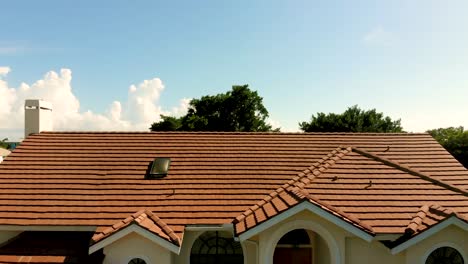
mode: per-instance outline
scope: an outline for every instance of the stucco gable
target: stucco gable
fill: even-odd
[[[118,222],[112,226],[95,233],[91,240],[91,246],[89,252],[92,253],[126,236],[132,233],[136,233],[175,253],[180,252],[181,240],[167,224],[149,210],[142,210]]]

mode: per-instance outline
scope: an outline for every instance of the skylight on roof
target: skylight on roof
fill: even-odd
[[[165,177],[168,173],[170,167],[171,159],[169,158],[155,158],[152,163],[151,166],[149,173],[149,176],[152,178],[160,178]]]

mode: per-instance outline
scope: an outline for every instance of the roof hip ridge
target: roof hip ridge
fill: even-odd
[[[302,189],[304,185],[311,183],[310,182],[321,174],[350,152],[352,151],[352,148],[350,147],[339,146],[333,150],[328,154],[315,162],[308,168],[299,173],[297,177],[298,177],[301,178],[295,182],[297,183],[293,186],[297,186]],[[302,184],[298,186],[299,180],[301,180]]]
[[[405,229],[405,233],[412,235],[418,232],[418,228],[423,224],[423,220],[431,213],[437,213],[444,217],[435,224],[439,223],[452,216],[454,216],[464,221],[468,221],[466,217],[452,209],[442,206],[436,203],[426,204],[420,207],[418,211]]]
[[[268,194],[258,202],[251,206],[241,214],[234,219],[233,222],[236,223],[240,222],[248,216],[254,213],[256,209],[262,206],[282,192],[286,191],[290,194],[294,196],[298,201],[307,199],[308,193],[304,189],[305,186],[310,183],[313,179],[319,175],[325,170],[334,164],[338,160],[351,151],[350,147],[346,147],[339,146],[322,158],[315,162],[308,168],[300,172],[296,176],[289,180],[284,184],[280,187],[273,191]]]
[[[386,165],[391,166],[408,173],[419,177],[434,184],[438,185],[447,189],[461,194],[468,197],[468,192],[456,186],[434,178],[414,168],[411,168],[407,166],[383,157],[379,156],[378,155],[356,147],[352,147],[353,151],[366,157],[376,160],[385,164]]]
[[[173,242],[177,243],[178,246],[182,245],[181,244],[180,238],[176,234],[170,226],[168,225],[160,218],[153,212],[147,209],[145,209],[144,212],[148,217],[166,233]]]
[[[410,222],[407,226],[405,230],[405,233],[413,234],[417,232],[418,227],[422,224],[423,220],[427,215],[427,214],[429,211],[429,205],[426,204],[422,206],[419,209],[413,217]]]

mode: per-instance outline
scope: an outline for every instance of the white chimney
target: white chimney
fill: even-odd
[[[38,133],[42,131],[53,131],[52,108],[52,104],[46,101],[39,99],[26,99],[25,102],[25,138],[31,134]]]

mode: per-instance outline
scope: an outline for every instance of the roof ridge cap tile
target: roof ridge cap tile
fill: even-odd
[[[328,154],[312,164],[312,165],[298,174],[299,178],[294,185],[296,185],[299,181],[305,185],[309,184],[310,182],[321,174],[327,169],[335,164],[339,160],[351,151],[350,147],[339,146],[333,150]],[[300,187],[303,188],[303,186]]]
[[[266,196],[239,215],[233,220],[233,223],[237,223],[243,220],[250,215],[255,213],[256,210],[267,203],[273,198],[277,196],[281,193],[285,191],[294,196],[300,201],[301,200],[307,199],[306,195],[300,191],[304,191],[304,186],[308,184],[323,171],[329,167],[337,161],[328,162],[333,158],[337,158],[339,159],[351,151],[350,147],[346,147],[339,146],[333,150],[328,154],[313,164],[309,167],[300,172],[295,176],[280,187],[266,195]]]
[[[378,155],[356,147],[353,147],[352,150],[357,153],[366,157],[376,160],[385,164],[386,165],[391,166],[398,169],[408,173],[419,177],[434,184],[438,185],[449,190],[456,192],[468,197],[468,192],[456,186],[434,178],[416,169],[406,166],[395,161],[390,160],[379,156]]]
[[[452,216],[454,216],[468,223],[468,219],[464,216],[453,210],[440,205],[435,203],[430,205],[426,204],[421,206],[405,230],[406,234],[412,235],[418,232],[418,229],[422,224],[424,220],[428,215],[428,214],[433,213],[438,214],[443,217],[442,219],[437,221],[436,224],[442,222],[443,221]],[[431,225],[431,226],[435,225],[435,224]]]
[[[149,219],[169,238],[170,242],[178,246],[182,245],[181,244],[181,240],[169,226],[161,219],[151,211],[146,209],[142,209],[134,213],[128,217],[122,220],[120,220],[116,223],[100,232],[95,233],[91,239],[91,244],[95,244],[103,239],[108,237],[129,226],[132,224],[136,224],[154,234],[160,237],[165,240],[168,240],[162,237],[158,234],[150,230],[140,223],[145,219]]]
[[[180,246],[181,244],[180,238],[179,238],[169,225],[167,225],[164,221],[151,211],[149,210],[145,210],[145,212],[148,216],[154,223],[155,224],[164,231],[164,232],[172,241],[176,243],[176,245]]]
[[[419,227],[422,223],[424,218],[426,217],[428,212],[429,212],[429,205],[426,204],[426,205],[421,206],[405,229],[405,233],[412,234],[416,233]]]
[[[443,206],[436,204],[432,204],[434,205],[429,206],[429,212],[434,211],[438,212],[442,214],[447,218],[451,216],[455,216],[462,220],[466,222],[468,222],[468,218],[462,214],[456,211],[451,208],[447,208]]]

